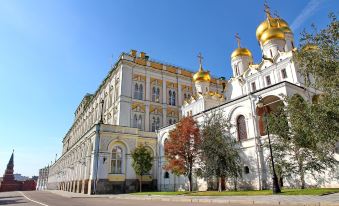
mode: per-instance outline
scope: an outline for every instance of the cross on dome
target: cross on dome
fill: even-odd
[[[238,45],[238,48],[242,47],[240,45],[240,39],[241,41],[239,34],[240,33],[236,33],[235,37]]]
[[[271,16],[270,7],[269,8],[268,4],[266,0],[264,4],[265,9],[264,10],[268,18],[272,17]]]
[[[203,57],[200,51],[198,55],[197,58],[198,56],[200,66],[199,71],[202,70],[202,63]]]

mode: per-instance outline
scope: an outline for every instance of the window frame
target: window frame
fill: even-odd
[[[122,148],[120,146],[116,145],[112,147],[111,154],[111,158],[110,173],[113,174],[123,174],[123,156],[124,152]],[[119,150],[119,152],[114,152],[115,148],[117,150]],[[118,154],[120,154],[120,157],[118,157]],[[113,157],[114,153],[116,155]],[[119,165],[121,166],[118,166]]]

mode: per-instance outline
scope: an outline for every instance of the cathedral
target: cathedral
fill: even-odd
[[[293,59],[295,49],[293,33],[286,21],[279,17],[271,15],[266,7],[266,19],[257,27],[256,34],[262,53],[262,62],[254,63],[251,51],[247,48],[242,47],[239,36],[237,35],[238,46],[230,56],[233,75],[229,80],[212,77],[209,72],[203,68],[202,58],[199,54],[200,66],[195,73],[186,69],[152,60],[146,53],[132,50],[128,54],[123,52],[95,93],[85,95],[75,112],[74,122],[63,138],[63,148],[61,157],[49,167],[47,188],[89,194],[121,193],[138,191],[138,178],[132,167],[131,153],[139,145],[145,145],[154,157],[153,167],[143,179],[143,189],[163,191],[186,190],[189,182],[185,176],[177,176],[163,169],[166,162],[164,154],[164,143],[181,117],[191,115],[199,122],[203,121],[204,115],[217,110],[222,112],[232,125],[232,133],[238,142],[243,166],[243,174],[238,187],[242,189],[260,189],[269,188],[272,183],[269,165],[269,151],[261,145],[268,140],[263,121],[264,111],[275,111],[282,104],[284,96],[299,95],[306,101],[316,100],[320,92],[306,86]],[[308,186],[339,187],[338,172],[329,171],[322,175],[322,181],[318,182],[310,176],[306,178]],[[194,188],[201,191],[207,190],[211,187],[206,180],[194,177]],[[285,179],[284,185],[293,187],[299,184],[295,179]]]

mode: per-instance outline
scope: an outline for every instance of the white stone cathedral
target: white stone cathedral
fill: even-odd
[[[167,171],[163,170],[166,160],[164,156],[164,142],[169,136],[169,132],[175,127],[175,123],[183,116],[192,115],[199,122],[203,121],[204,115],[214,110],[222,111],[233,126],[232,133],[238,142],[243,165],[243,174],[239,182],[239,188],[254,189],[270,188],[271,182],[271,176],[269,168],[268,150],[261,146],[267,139],[262,118],[264,111],[274,111],[282,101],[283,97],[298,94],[307,101],[312,102],[320,94],[314,89],[306,87],[293,59],[294,47],[293,34],[286,21],[278,17],[272,17],[267,9],[267,18],[258,26],[256,33],[262,52],[262,62],[255,64],[249,49],[241,47],[238,36],[238,46],[231,55],[232,78],[228,80],[221,78],[217,79],[210,76],[209,71],[203,69],[201,62],[198,73],[193,73],[186,69],[152,60],[143,52],[132,51],[128,54],[123,52],[112,69],[94,94],[87,94],[82,100],[75,113],[74,123],[63,138],[63,151],[61,157],[49,168],[48,188],[89,194],[116,193],[132,192],[138,190],[138,179],[131,165],[131,152],[139,145],[146,145],[154,157],[153,167],[147,176],[142,179],[146,189],[164,191],[183,190],[188,188],[188,180],[183,176],[176,176]],[[308,185],[315,185],[325,187],[339,187],[339,170],[327,172],[321,176],[321,181],[316,181],[309,176],[306,181]],[[205,179],[194,178],[194,187],[199,190],[206,190],[212,187]],[[294,179],[284,179],[284,185],[295,186],[299,183]],[[260,98],[265,107],[257,108]]]

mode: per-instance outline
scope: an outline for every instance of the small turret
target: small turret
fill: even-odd
[[[202,60],[203,58],[200,52],[198,56],[200,65],[199,67],[199,71],[198,72],[194,74],[193,79],[193,83],[194,81],[197,93],[205,94],[206,93],[209,91],[209,87],[211,78],[209,72],[210,71],[204,71],[202,65]]]
[[[238,48],[233,51],[231,55],[231,64],[233,72],[233,76],[236,77],[242,75],[248,68],[251,63],[252,65],[253,60],[251,52],[246,48],[242,48],[240,44],[240,38],[238,34],[236,34],[236,39],[238,44]]]

